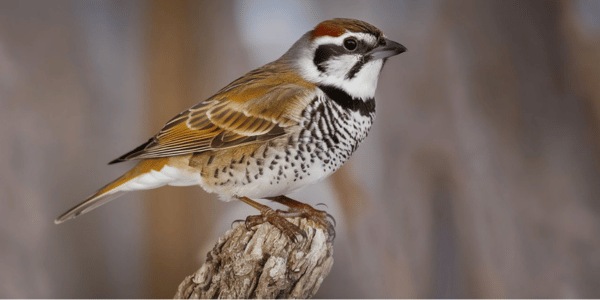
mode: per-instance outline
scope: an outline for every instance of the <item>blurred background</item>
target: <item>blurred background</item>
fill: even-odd
[[[197,187],[160,189],[129,194],[76,220],[56,227],[54,218],[133,165],[126,163],[108,167],[106,163],[144,142],[175,114],[206,98],[237,77],[282,55],[298,37],[323,20],[335,17],[357,18],[370,22],[410,50],[388,61],[380,80],[377,98],[378,117],[369,137],[345,167],[329,179],[291,195],[311,204],[326,203],[338,222],[334,268],[316,296],[324,298],[454,297],[569,297],[600,297],[600,1],[184,1],[19,1],[2,0],[0,8],[0,298],[87,298],[172,297],[183,278],[198,269],[215,240],[236,220],[257,212],[239,203],[225,203]]]

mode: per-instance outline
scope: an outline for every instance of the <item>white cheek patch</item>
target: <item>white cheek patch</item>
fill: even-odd
[[[345,76],[350,68],[338,61],[333,60],[327,64],[327,74],[321,73],[312,62],[312,59],[306,59],[300,62],[300,69],[304,78],[318,85],[331,85],[341,88],[349,94],[356,98],[368,99],[374,97],[378,81],[379,74],[383,64],[383,60],[377,60],[366,63],[361,69],[352,79],[346,79]],[[358,62],[357,58],[354,62]]]
[[[360,56],[348,54],[343,54],[345,55],[338,56],[329,60],[324,63],[324,66],[326,70],[326,77],[334,77],[340,80],[344,78],[348,71],[348,66],[352,66],[360,60]]]
[[[356,73],[355,77],[350,80],[346,80],[342,86],[348,93],[362,99],[373,98],[375,94],[376,89],[380,72],[383,65],[383,60],[377,60],[366,63],[358,73]]]
[[[381,60],[377,60],[366,63],[358,73],[351,79],[346,79],[343,74],[341,78],[331,76],[325,77],[318,84],[330,85],[338,87],[342,89],[355,98],[367,99],[374,98],[379,76],[383,63]]]

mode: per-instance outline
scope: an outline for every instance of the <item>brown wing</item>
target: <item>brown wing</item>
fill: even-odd
[[[304,81],[292,73],[280,72],[272,66],[268,65],[260,69],[256,70],[233,82],[214,96],[181,113],[167,123],[160,132],[147,142],[128,153],[111,162],[112,163],[133,159],[164,157],[194,153],[233,147],[272,139],[289,133],[289,128],[298,124],[302,111],[314,97],[315,91],[314,85]]]

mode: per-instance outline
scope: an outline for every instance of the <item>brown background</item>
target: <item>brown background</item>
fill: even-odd
[[[600,297],[600,1],[345,1],[305,2],[267,1],[0,1],[0,297],[171,297],[182,278],[199,267],[206,251],[232,222],[254,211],[238,203],[224,203],[196,188],[167,188],[131,194],[74,221],[56,227],[51,220],[130,166],[125,164],[108,167],[105,163],[145,141],[176,113],[207,97],[241,74],[278,57],[303,33],[322,20],[339,16],[363,19],[383,29],[389,37],[406,45],[410,51],[388,61],[378,87],[378,118],[369,138],[346,167],[328,180],[293,195],[311,204],[325,202],[338,221],[334,270],[323,283],[319,297]]]

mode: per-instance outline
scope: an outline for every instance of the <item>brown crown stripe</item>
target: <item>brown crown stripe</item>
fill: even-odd
[[[312,40],[319,37],[326,36],[337,37],[343,34],[347,31],[354,32],[359,32],[368,33],[372,34],[378,38],[382,36],[382,32],[374,26],[368,23],[362,21],[350,19],[338,18],[336,19],[324,21],[317,25],[311,34]]]

